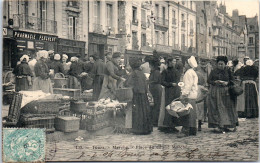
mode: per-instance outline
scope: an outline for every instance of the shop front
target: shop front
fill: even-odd
[[[107,45],[107,36],[105,35],[100,34],[96,33],[89,33],[89,37],[88,56],[95,55],[100,55],[98,56],[102,59],[105,59],[105,49]],[[112,50],[111,48],[110,50]]]
[[[87,44],[83,41],[79,41],[73,40],[68,39],[58,38],[58,46],[57,50],[59,54],[66,54],[70,57],[68,58],[75,56],[79,56],[77,57],[84,58],[85,56],[85,44]]]
[[[4,55],[9,54],[5,58],[4,65],[8,65],[14,68],[19,60],[21,56],[25,54],[31,56],[29,57],[34,57],[36,53],[40,50],[52,50],[56,52],[57,50],[57,36],[51,35],[42,34],[38,33],[28,32],[18,30],[14,30],[12,38],[7,38],[8,41],[4,43]]]

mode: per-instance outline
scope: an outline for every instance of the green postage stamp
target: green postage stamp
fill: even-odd
[[[3,128],[3,161],[6,162],[36,162],[34,161],[40,162],[45,160],[45,144],[46,140],[45,135],[45,129],[33,128]]]

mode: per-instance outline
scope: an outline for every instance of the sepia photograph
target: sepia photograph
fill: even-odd
[[[3,29],[1,41],[2,55],[2,102],[1,106],[2,132],[2,162],[66,162],[123,161],[214,162],[259,162],[259,4],[259,0],[152,0],[148,1],[142,0],[1,0],[1,20],[0,21]]]

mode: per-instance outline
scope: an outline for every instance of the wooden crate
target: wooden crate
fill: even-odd
[[[19,119],[20,115],[21,106],[22,98],[22,94],[18,93],[15,92],[13,95],[12,101],[9,107],[8,115],[7,120],[7,122],[10,122],[17,123]]]
[[[79,99],[80,97],[80,89],[75,89],[61,88],[53,88],[54,95],[55,94],[62,94],[64,96],[69,96],[75,99]]]
[[[70,116],[59,116],[55,118],[55,129],[59,131],[66,132],[75,132],[79,130],[80,120],[81,119],[76,117]]]
[[[55,115],[52,114],[48,115],[32,114],[23,114],[25,115],[21,115],[19,125],[20,127],[31,128],[45,128],[47,132],[55,131],[54,124]]]

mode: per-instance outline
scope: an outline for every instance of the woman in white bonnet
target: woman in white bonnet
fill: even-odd
[[[258,105],[258,94],[256,82],[255,82],[258,76],[258,73],[259,71],[257,67],[253,65],[253,61],[250,59],[249,58],[246,62],[246,65],[240,69],[241,70],[235,74],[240,78],[242,82],[241,86],[242,86],[244,91],[242,95],[238,96],[237,99],[238,105],[237,103],[237,108],[239,115],[239,117],[248,118],[254,118],[258,117],[259,110]]]
[[[28,64],[29,58],[29,56],[27,55],[23,55],[20,59],[21,64],[17,65],[13,72],[14,73],[16,77],[15,90],[18,92],[24,90],[29,90],[32,85],[32,78],[31,78],[33,75],[31,70]]]
[[[65,75],[66,74],[67,74],[70,68],[71,62],[67,62],[68,58],[68,55],[64,54],[62,56],[62,63]]]
[[[53,93],[53,90],[50,78],[50,72],[49,68],[46,63],[47,59],[48,59],[48,55],[49,55],[47,51],[43,50],[38,52],[38,59],[39,59],[36,64],[34,68],[35,72],[35,76],[36,76],[33,83],[33,90],[41,90],[46,93]]]
[[[194,70],[198,65],[197,66],[197,62],[194,56],[191,56],[185,63],[185,71],[186,71],[183,77],[183,81],[184,85],[181,92],[182,92],[180,99],[183,101],[186,101],[192,105],[193,109],[191,109],[189,115],[182,117],[181,122],[182,122],[181,126],[183,126],[181,131],[178,135],[177,137],[180,138],[187,136],[194,135],[196,135],[197,131],[196,124],[196,101],[198,94],[198,77],[195,71]]]

